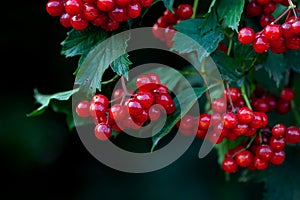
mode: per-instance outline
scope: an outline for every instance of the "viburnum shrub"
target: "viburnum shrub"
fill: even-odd
[[[217,152],[220,169],[228,176],[237,177],[239,181],[263,181],[266,185],[264,194],[267,199],[297,199],[300,178],[299,174],[300,164],[300,98],[300,35],[299,0],[208,0],[203,3],[198,0],[190,1],[156,0],[49,0],[43,8],[51,17],[55,17],[68,33],[65,39],[61,44],[62,48],[61,54],[67,57],[79,56],[78,67],[74,75],[80,87],[50,95],[41,94],[35,89],[35,99],[42,105],[28,116],[36,116],[42,114],[49,105],[57,112],[65,113],[70,129],[74,128],[73,118],[83,119],[84,124],[93,126],[91,133],[96,141],[101,142],[108,140],[114,141],[119,135],[129,130],[138,131],[153,121],[159,121],[163,115],[167,118],[164,130],[152,139],[153,143],[149,150],[154,151],[158,143],[176,131],[184,137],[193,137],[202,142],[206,140],[213,144],[213,150]],[[216,65],[221,75],[221,84],[226,89],[217,97],[211,99],[207,90],[215,86],[206,85],[207,70],[196,71],[188,65],[176,67],[177,71],[189,81],[196,94],[195,99],[185,96],[190,103],[199,102],[200,114],[192,113],[192,105],[180,115],[179,95],[186,95],[183,88],[181,93],[175,95],[172,90],[180,84],[180,80],[156,70],[153,63],[153,68],[145,68],[144,72],[132,77],[128,75],[129,71],[135,68],[135,63],[131,61],[131,57],[138,56],[125,51],[129,41],[136,39],[129,36],[122,41],[114,41],[108,49],[97,48],[103,41],[124,31],[146,26],[149,25],[153,38],[170,50],[178,54],[185,55],[196,51],[196,59],[205,65],[204,58],[210,56]],[[82,87],[88,94],[73,104],[68,100],[76,94],[82,92]],[[110,63],[102,62],[108,60],[116,50],[121,51],[122,56]],[[182,34],[191,38],[204,49],[200,50],[183,39]],[[116,87],[117,79],[122,83]],[[194,77],[201,74],[201,80]],[[135,88],[127,88],[127,83]],[[87,80],[91,85],[85,85]],[[92,59],[91,63],[86,59]]]

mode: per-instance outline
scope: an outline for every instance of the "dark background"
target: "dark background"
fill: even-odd
[[[62,198],[67,199],[218,199],[260,199],[263,186],[255,183],[238,183],[236,177],[232,176],[231,181],[226,182],[224,174],[218,165],[216,152],[212,151],[206,158],[200,160],[197,156],[202,141],[196,140],[186,153],[178,160],[166,168],[154,172],[142,174],[132,174],[120,172],[107,167],[102,164],[89,154],[81,142],[75,130],[68,132],[64,114],[54,113],[50,108],[41,116],[29,119],[26,115],[39,106],[34,104],[33,91],[35,87],[42,93],[49,94],[72,89],[74,78],[72,74],[76,68],[78,58],[66,58],[60,54],[61,48],[60,44],[66,36],[67,30],[61,27],[57,18],[51,17],[46,13],[45,8],[46,1],[10,1],[2,2],[9,5],[3,5],[1,13],[1,75],[1,88],[2,94],[0,100],[1,104],[0,129],[0,166],[1,196],[5,196],[11,199],[19,198],[46,199]],[[163,11],[163,4],[158,4],[154,13],[148,16],[146,25],[151,24],[153,19],[160,15],[159,11]]]

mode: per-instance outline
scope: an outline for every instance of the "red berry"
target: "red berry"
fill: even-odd
[[[71,24],[74,29],[79,30],[83,30],[87,28],[89,24],[89,23],[86,19],[85,20],[81,14],[76,14],[78,15],[73,15],[70,21]]]
[[[261,144],[263,145],[258,146],[256,150],[256,156],[262,159],[267,161],[270,160],[273,155],[273,151],[271,147],[270,146],[266,144]]]
[[[250,151],[246,150],[239,152],[235,157],[235,159],[237,163],[240,167],[247,167],[252,163],[253,159],[253,155]]]
[[[268,123],[268,115],[267,117],[266,113],[262,112],[260,112],[261,120],[262,118],[262,123],[261,128],[263,128],[267,127]]]
[[[253,160],[253,163],[256,169],[261,170],[263,170],[267,168],[269,164],[269,162],[260,158],[256,156],[255,156]]]
[[[127,111],[125,107],[126,106],[123,106],[119,104],[114,104],[116,105],[111,106],[109,114],[111,118],[115,120],[115,121],[122,120],[126,117]]]
[[[67,13],[63,13],[60,17],[60,23],[63,27],[67,28],[71,28],[72,27],[71,22],[71,15]]]
[[[108,12],[108,14],[110,18],[111,19],[115,21],[120,22],[124,21],[126,18],[126,12],[125,8],[119,7],[115,7],[114,9]]]
[[[226,100],[227,99],[222,98],[219,98],[215,99],[212,103],[212,108],[213,112],[222,113],[224,113],[226,110],[227,105]]]
[[[235,114],[231,112],[228,112],[224,114],[223,117],[224,125],[222,125],[226,128],[234,128],[236,127],[238,123],[238,119],[236,115]]]
[[[113,0],[97,0],[97,6],[99,9],[100,10],[106,12],[110,11],[111,10],[115,7],[115,1]]]
[[[140,103],[144,109],[146,109],[150,108],[153,104],[155,100],[154,95],[150,92],[138,92],[135,97]]]
[[[280,98],[285,101],[288,101],[289,102],[293,100],[295,95],[293,89],[289,88],[285,88],[281,91],[280,96]]]
[[[284,137],[280,138],[275,138],[277,137],[273,136],[270,139],[269,144],[270,142],[270,147],[274,150],[276,151],[283,150],[286,145],[286,139]]]
[[[115,0],[115,2],[118,6],[123,7],[125,7],[129,5],[131,1],[132,0]]]
[[[189,4],[180,4],[177,8],[176,15],[177,15],[179,20],[185,20],[191,18],[191,17],[193,14],[193,9],[191,5]]]
[[[295,34],[299,34],[300,32],[300,20],[298,19],[292,23],[291,27],[291,31]]]
[[[99,118],[99,117],[104,116],[107,110],[107,108],[102,104],[98,102],[92,102],[90,105],[89,109],[90,113],[91,116]]]
[[[128,5],[126,9],[126,14],[127,12],[128,17],[133,18],[138,18],[136,17],[140,16],[141,10],[141,6],[137,1],[136,3],[132,3]]]
[[[87,3],[83,4],[83,17],[88,20],[91,21],[97,18],[99,13],[99,11],[96,5],[92,3]]]
[[[253,29],[249,27],[245,27],[241,29],[240,29],[238,33],[238,38],[239,42],[241,42],[243,44],[250,44],[254,41],[255,37],[255,33]]]
[[[280,151],[275,151],[270,161],[271,163],[275,165],[279,165],[283,163],[285,159],[286,155],[284,151],[282,150]]]
[[[162,109],[162,107],[160,105],[156,104],[152,106],[151,107],[148,112],[149,119],[155,121],[159,119],[161,115]]]
[[[238,166],[235,160],[231,158],[227,157],[223,160],[222,165],[222,167],[225,172],[230,173],[234,173],[238,170]]]
[[[163,20],[167,23],[171,25],[175,25],[178,19],[176,14],[174,14],[169,10],[167,8],[163,14]],[[174,7],[173,9],[175,13],[177,11]]]
[[[76,106],[76,112],[78,115],[79,116],[85,118],[90,116],[90,102],[85,100],[84,101],[80,101]]]
[[[136,115],[132,116],[133,121],[138,124],[144,123],[145,122],[149,119],[148,112],[144,110],[143,110],[141,114]]]
[[[260,20],[260,25],[263,27],[268,26],[266,25],[270,24],[275,20],[273,15],[269,14],[266,14],[262,16]]]
[[[142,114],[143,110],[143,108],[141,104],[138,100],[134,99],[130,99],[128,102],[128,106],[127,104],[129,114],[133,116],[136,115]]]
[[[99,11],[98,14],[98,16],[93,20],[91,22],[93,25],[98,27],[103,25],[103,24],[107,23],[108,17],[106,13],[101,11]]]
[[[58,0],[51,0],[49,1],[48,1],[46,5],[46,9],[47,13],[51,16],[55,16],[54,17],[62,15],[64,11],[64,7],[62,1]]]
[[[83,9],[83,5],[82,0],[67,0],[65,4],[65,11],[69,14],[71,15],[75,15],[81,13],[81,12]]]
[[[291,144],[295,144],[299,142],[300,140],[300,131],[298,127],[296,126],[291,126],[287,128],[286,131],[285,135],[286,141],[287,143]]]
[[[138,1],[141,5],[143,7],[147,7],[151,6],[151,5],[153,2],[153,0],[138,0]]]
[[[253,17],[261,15],[263,11],[262,8],[262,6],[255,1],[250,1],[252,2],[247,3],[246,8],[246,15],[249,17]]]
[[[282,100],[281,98],[278,102],[277,112],[280,114],[284,114],[288,113],[291,109],[291,102]]]
[[[99,94],[95,94],[92,98],[91,102],[96,103],[96,102],[100,103],[106,107],[106,109],[109,105],[109,100],[105,95]]]
[[[251,121],[249,125],[252,127],[258,129],[256,128],[261,128],[262,126],[262,118],[260,112],[253,112],[253,118],[252,123]]]
[[[163,106],[164,110],[165,108],[167,112],[167,109],[169,106],[173,101],[171,96],[167,93],[161,93],[163,94],[158,94],[155,98],[155,102],[160,105]]]
[[[179,128],[182,129],[193,129],[195,126],[195,120],[193,116],[189,115],[185,115],[185,117],[184,115],[180,121]]]
[[[116,21],[109,18],[106,22],[107,23],[102,24],[101,27],[103,29],[107,31],[113,31],[117,29],[118,29],[119,25],[119,22]]]
[[[287,38],[291,38],[294,36],[294,32],[293,34],[291,27],[292,27],[292,24],[288,22],[284,22],[281,26],[281,29],[283,37]]]
[[[272,131],[272,136],[277,137],[275,138],[279,138],[284,137],[286,130],[286,126],[282,124],[275,124],[277,125],[273,126]]]
[[[264,27],[264,34],[266,38],[270,41],[274,41],[278,40],[281,37],[282,33],[281,35],[281,30],[280,25],[276,24],[269,24]]]
[[[268,14],[273,13],[276,9],[276,3],[271,1],[271,2],[268,3],[263,6],[263,12],[264,14]]]
[[[157,84],[153,83],[153,79],[152,81],[149,75],[147,75],[142,74],[138,76],[135,83],[137,88],[141,91],[145,91],[146,92],[155,90],[158,86]]]
[[[112,134],[112,130],[111,128],[108,124],[104,123],[100,123],[97,125],[96,126],[94,130],[94,133],[97,139],[104,141],[109,139],[110,138]]]
[[[253,47],[254,51],[258,53],[261,53],[268,52],[266,51],[270,48],[270,44],[268,40],[264,37],[259,37],[255,39],[253,43]]]
[[[244,135],[248,131],[248,127],[249,128],[247,124],[238,124],[234,129],[233,127],[232,131],[235,135],[240,136]]]
[[[226,100],[227,102],[231,102],[230,101],[229,94],[233,103],[239,102],[242,98],[242,96],[241,92],[239,88],[228,88],[230,89],[225,89],[223,93],[223,97],[227,99]]]
[[[255,1],[261,5],[265,5],[269,3],[270,3],[271,0],[257,0]]]
[[[239,123],[243,124],[247,124],[250,123],[253,119],[253,112],[250,108],[246,107],[243,107],[239,109],[237,115]]]
[[[201,114],[198,119],[198,128],[201,129],[207,130],[209,127],[211,119],[211,116],[209,114],[203,113],[205,114]]]
[[[197,138],[204,139],[206,135],[207,131],[208,130],[198,129],[196,135]]]

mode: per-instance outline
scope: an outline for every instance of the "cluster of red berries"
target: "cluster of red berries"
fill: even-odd
[[[297,144],[300,140],[300,129],[296,126],[291,126],[287,127],[283,124],[279,123],[272,127],[268,126],[262,129],[251,138],[249,138],[247,144],[246,140],[236,147],[232,149],[228,150],[222,163],[222,167],[225,172],[230,173],[235,173],[240,168],[246,168],[249,170],[264,170],[271,164],[275,165],[279,165],[283,163],[285,159],[286,155],[285,151],[286,144]]]
[[[288,0],[252,0],[246,4],[246,17],[259,17],[260,19],[260,24],[263,28],[264,27],[269,24],[275,20],[273,15],[272,14],[276,9],[276,4],[280,4],[285,6],[289,6],[289,4]]]
[[[288,113],[291,109],[291,101],[294,99],[295,95],[294,90],[288,87],[283,88],[280,93],[278,97],[273,94],[266,92],[264,88],[262,87],[256,87],[256,88],[252,95],[251,100],[251,105],[254,111],[266,112],[271,111],[275,111],[280,114],[284,114]]]
[[[172,39],[176,31],[173,26],[177,24],[182,20],[186,20],[192,17],[193,13],[193,9],[191,5],[189,4],[181,4],[176,7],[178,8],[173,8],[174,13],[173,14],[170,10],[166,9],[161,17],[159,17],[152,27],[152,31],[154,36],[163,42],[169,47],[173,46],[172,45]]]
[[[94,135],[100,140],[106,140],[110,138],[112,134],[112,129],[118,132],[128,129],[138,130],[148,121],[152,120],[154,121],[159,119],[162,113],[164,113],[168,115],[173,113],[176,109],[176,105],[172,97],[169,93],[168,87],[160,82],[159,76],[154,73],[149,74],[142,74],[138,76],[135,83],[138,91],[127,91],[127,89],[122,88],[116,89],[113,93],[113,100],[110,102],[108,98],[101,94],[95,94],[90,101],[84,100],[77,103],[76,108],[76,113],[81,117],[91,119],[95,124]],[[109,104],[114,101],[113,105]]]
[[[262,53],[266,52],[270,50],[274,53],[284,53],[287,49],[296,50],[300,48],[300,19],[296,16],[288,17],[283,24],[274,23],[278,20],[275,20],[271,13],[275,11],[276,7],[276,3],[280,3],[284,5],[289,5],[288,1],[283,0],[279,1],[272,0],[255,0],[247,4],[246,12],[248,16],[258,16],[262,15],[260,23],[263,28],[263,30],[256,33],[251,27],[244,27],[239,30],[238,35],[238,40],[243,44],[252,44],[254,51],[258,53]]]
[[[239,88],[231,88],[225,90],[222,97],[215,99],[212,103],[211,110],[212,114],[204,113],[197,117],[187,114],[176,124],[180,132],[185,135],[189,135],[196,134],[196,137],[203,139],[207,136],[210,141],[215,144],[221,143],[225,138],[229,140],[236,140],[239,138],[244,138],[243,142],[235,148],[228,151],[222,164],[223,170],[229,173],[233,173],[237,171],[239,167],[245,167],[251,170],[265,170],[270,163],[277,165],[283,163],[285,156],[284,148],[286,143],[295,144],[300,141],[300,129],[295,126],[286,127],[282,124],[277,124],[271,128],[268,124],[269,121],[266,112],[276,110],[276,107],[280,107],[283,101],[290,103],[294,98],[294,91],[289,88],[284,88],[277,99],[273,94],[267,94],[261,87],[257,88],[253,93],[251,101],[254,110],[248,108]],[[288,109],[279,108],[278,113],[283,114],[288,113]]]
[[[243,44],[252,44],[254,50],[258,53],[262,53],[266,52],[270,49],[274,53],[284,53],[287,49],[296,50],[300,48],[300,19],[295,17],[290,17],[282,24],[271,23],[265,26],[262,31],[257,33],[250,27],[244,27],[238,31],[238,40]]]
[[[140,15],[142,7],[148,7],[152,4],[153,0],[49,0],[46,5],[46,10],[50,16],[60,17],[60,22],[63,27],[68,28],[72,27],[77,30],[83,30],[87,28],[91,24],[95,26],[100,27],[107,31],[111,31],[116,30],[121,22],[126,21],[130,19],[136,18]]]

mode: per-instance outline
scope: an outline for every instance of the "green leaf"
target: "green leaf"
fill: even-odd
[[[222,77],[228,80],[230,84],[231,83],[236,82],[241,79],[241,74],[236,70],[241,68],[241,64],[240,63],[237,59],[233,59],[233,58],[228,56],[223,52],[215,51],[211,56],[221,73]]]
[[[55,101],[51,102],[51,107],[54,112],[65,114],[66,118],[66,122],[69,130],[71,131],[75,126],[72,110],[72,103],[70,101],[70,99],[66,101],[59,101],[53,100]]]
[[[214,6],[216,2],[216,0],[212,0],[211,4],[210,5],[209,9],[207,13],[209,13],[213,10],[212,9]]]
[[[285,59],[287,63],[287,65],[289,68],[290,66],[292,70],[298,73],[300,73],[300,64],[299,60],[300,54],[300,49],[298,50],[287,50],[284,54]]]
[[[269,50],[268,55],[265,65],[264,63],[264,68],[268,73],[270,78],[272,78],[275,82],[277,87],[279,87],[280,83],[282,80],[286,71],[286,62],[284,58],[283,54],[275,54],[270,51]]]
[[[69,91],[61,92],[49,95],[41,94],[40,94],[36,88],[34,91],[34,97],[37,103],[41,104],[41,106],[26,116],[31,117],[33,117],[42,114],[49,105],[52,100],[66,101],[74,94],[79,91],[79,87],[75,89]]]
[[[80,31],[74,29],[70,30],[67,34],[67,36],[64,41],[61,42],[62,47],[61,54],[66,56],[67,57],[72,57],[78,55],[85,55],[98,43],[104,40],[109,36],[108,32],[96,27],[88,27],[87,29]]]
[[[218,6],[218,14],[221,19],[224,19],[229,28],[238,32],[238,28],[241,18],[242,13],[244,8],[245,0],[221,0]]]
[[[164,127],[157,133],[152,137],[152,146],[151,150],[153,153],[153,151],[161,139],[167,135],[173,128],[183,115],[184,115],[190,110],[197,100],[198,99],[203,95],[207,88],[206,87],[202,87],[200,88],[193,88],[195,89],[189,88],[184,90],[178,95],[174,98],[174,102],[175,102],[177,108],[181,107],[180,108],[175,110],[175,112],[169,116],[168,116]],[[177,99],[183,99],[185,100],[179,103]],[[160,126],[159,123],[158,126]],[[154,129],[155,131],[155,126]]]
[[[164,4],[165,7],[173,13],[174,13],[173,8],[174,0],[162,0]]]
[[[128,79],[129,64],[130,65],[133,63],[128,59],[129,55],[127,54],[125,54],[121,56],[115,60],[113,62],[111,66],[112,70],[117,73],[117,74],[121,76],[124,75],[125,78]]]
[[[207,15],[206,16],[204,19],[200,29],[201,29],[201,35],[202,35],[211,30],[215,30],[218,26],[218,19],[216,11],[216,9],[213,9],[212,12]]]
[[[127,42],[130,38],[129,32],[124,32],[119,34],[115,35],[104,41],[96,45],[89,53],[85,58],[81,65],[76,77],[75,84],[78,84],[82,90],[86,92],[88,96],[95,94],[97,89],[101,92],[101,83],[102,77],[107,68],[117,59],[122,55],[127,54],[126,50],[127,46]],[[125,71],[124,67],[122,71]]]
[[[219,42],[223,40],[224,39],[224,35],[221,29],[217,28],[206,33],[202,36],[200,38],[201,31],[199,27],[203,21],[204,20],[200,20],[192,19],[191,20],[187,20],[187,22],[181,23],[174,28],[180,32],[175,34],[173,38],[173,42],[174,42],[172,47],[171,50],[177,51],[181,54],[196,52],[198,57],[199,62],[201,63],[203,59],[207,57],[213,52],[217,49]],[[186,27],[190,26],[193,28],[188,28]]]

